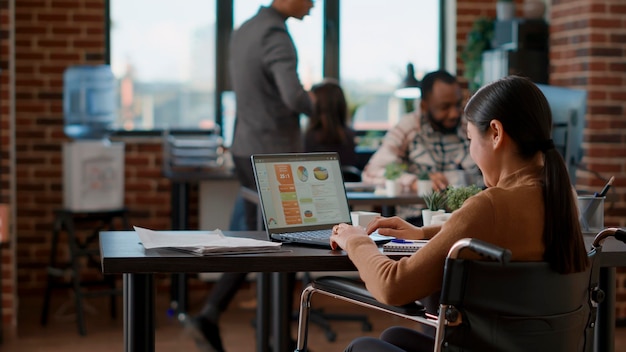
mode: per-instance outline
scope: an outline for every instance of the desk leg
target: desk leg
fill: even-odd
[[[288,295],[293,293],[288,292],[287,275],[289,274],[280,272],[281,273],[272,273],[272,317],[274,344],[274,351],[279,352],[288,351],[290,336],[290,327],[291,307],[286,307],[285,302],[288,302]]]
[[[154,299],[154,283],[152,274],[123,274],[123,302],[124,338],[125,352],[152,352],[155,350]]]
[[[177,230],[187,230],[187,215],[189,212],[189,204],[186,203],[189,196],[189,185],[185,182],[172,182],[171,195],[170,203],[171,207],[170,213],[171,217],[172,229]],[[171,274],[170,295],[170,308],[178,320],[181,314],[187,314],[187,307],[188,298],[187,288],[187,274]]]
[[[257,273],[257,304],[256,327],[256,352],[269,352],[269,334],[270,315],[269,317],[270,309],[270,273]]]
[[[616,269],[611,267],[604,267],[600,269],[600,279],[599,283],[600,287],[605,293],[605,300],[598,306],[597,317],[597,323],[595,331],[595,351],[600,352],[613,352],[615,343],[614,339],[615,321],[615,304],[616,298],[615,293],[616,277]]]

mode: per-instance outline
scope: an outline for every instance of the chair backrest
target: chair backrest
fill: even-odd
[[[355,166],[349,165],[342,165],[341,168],[343,178],[344,182],[360,182],[362,181],[361,176],[361,171],[357,168]]]
[[[446,320],[451,323],[445,328],[443,351],[546,351],[557,352],[590,351],[593,346],[593,321],[596,312],[590,300],[591,266],[586,272],[564,275],[554,272],[546,262],[512,262],[505,264],[496,262],[447,258],[442,293],[440,300],[442,309],[446,310]],[[454,319],[457,312],[460,319]]]

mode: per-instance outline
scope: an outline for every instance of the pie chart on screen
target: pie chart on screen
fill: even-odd
[[[303,166],[299,166],[297,169],[297,176],[300,181],[305,182],[308,180],[308,170]]]
[[[314,168],[314,177],[318,180],[324,180],[328,179],[329,176],[328,171],[326,168],[319,166]]]

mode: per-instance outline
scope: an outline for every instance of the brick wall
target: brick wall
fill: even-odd
[[[16,163],[17,219],[16,223],[19,291],[25,293],[40,291],[45,283],[45,270],[50,244],[53,209],[62,204],[62,166],[61,147],[67,140],[63,132],[63,72],[68,65],[102,63],[104,55],[103,1],[58,2],[38,1],[15,1],[15,56],[16,80],[15,89]]]
[[[99,64],[104,62],[104,0],[58,1],[19,0],[14,2],[15,33],[9,33],[9,1],[0,1],[2,12],[1,32],[2,55],[0,61],[3,70],[1,102],[2,180],[0,191],[6,194],[8,166],[6,147],[8,143],[8,77],[3,72],[9,64],[6,48],[11,34],[14,34],[15,52],[15,137],[15,177],[17,212],[15,227],[16,246],[2,250],[3,277],[2,286],[3,293],[4,321],[15,327],[15,311],[11,309],[17,306],[15,292],[41,294],[46,281],[45,268],[48,260],[54,209],[63,203],[61,150],[63,143],[69,141],[63,133],[62,99],[63,95],[63,72],[67,66],[79,64]],[[139,139],[126,142],[125,163],[126,167],[125,202],[131,210],[131,222],[136,225],[159,229],[169,229],[170,199],[170,182],[161,176],[161,140]],[[13,260],[12,255],[16,256],[17,272],[8,271]],[[197,223],[197,218],[191,218],[191,224]],[[193,196],[191,202],[198,201]],[[192,205],[191,211],[198,209]]]
[[[551,84],[586,89],[588,93],[586,129],[583,142],[584,152],[583,163],[586,168],[600,174],[607,179],[611,176],[616,176],[613,188],[615,192],[609,193],[605,213],[605,225],[625,227],[626,223],[626,47],[626,3],[622,0],[577,0],[573,1],[553,1],[551,12],[551,46],[550,50],[551,70]],[[626,272],[622,271],[618,276],[618,292],[617,317],[626,318]],[[579,189],[599,190],[604,183],[590,172],[581,171],[577,173]]]
[[[62,94],[62,73],[69,64],[102,64],[104,55],[104,0],[61,1],[27,0],[12,1],[0,0],[0,67],[4,70],[0,76],[0,163],[0,191],[4,196],[9,190],[9,173],[15,171],[17,214],[15,229],[17,245],[2,248],[3,279],[2,284],[5,323],[15,321],[15,290],[19,278],[19,293],[40,293],[45,283],[45,267],[49,252],[53,210],[62,203],[62,171],[61,146],[68,140],[63,133]],[[623,112],[626,95],[623,88],[625,75],[624,51],[626,39],[623,0],[575,0],[565,2],[554,0],[551,13],[551,84],[584,88],[590,91],[588,121],[589,129],[585,135],[585,162],[590,169],[617,177],[615,186],[617,201],[607,211],[607,224],[624,226],[626,191],[624,120]],[[126,170],[125,193],[133,224],[154,228],[168,228],[170,211],[170,182],[161,176],[160,140],[131,139],[126,141],[125,166]],[[495,16],[495,0],[458,0],[457,5],[457,51],[461,50],[472,23],[479,16]],[[12,33],[15,40],[15,63],[16,69],[15,170],[10,170],[9,157],[8,77],[5,73],[9,65],[8,43]],[[578,185],[598,188],[602,182],[580,172]],[[9,4],[15,2],[15,33],[9,32]],[[197,198],[193,189],[190,205],[193,215]],[[462,74],[462,63],[457,58],[458,74]],[[10,270],[17,261],[17,273]],[[623,311],[626,305],[620,302],[618,308]],[[191,218],[192,227],[198,218]]]
[[[10,116],[9,92],[10,72],[10,40],[11,36],[10,5],[8,1],[1,0],[0,5],[0,203],[10,203],[10,149]],[[16,326],[16,298],[15,272],[16,262],[14,244],[5,237],[0,245],[0,293],[2,297],[0,301],[2,326]]]

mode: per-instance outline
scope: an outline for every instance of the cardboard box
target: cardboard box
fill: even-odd
[[[66,142],[63,146],[63,181],[64,207],[69,210],[78,211],[99,211],[119,209],[124,206],[124,143],[112,143],[107,140],[89,141]]]

